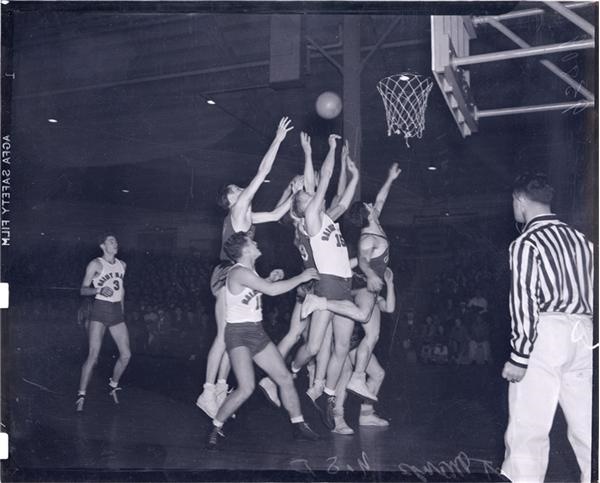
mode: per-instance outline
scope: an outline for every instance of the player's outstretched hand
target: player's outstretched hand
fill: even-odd
[[[526,372],[526,368],[522,368],[514,364],[510,361],[507,361],[504,366],[502,373],[502,377],[509,382],[520,382],[524,377]]]
[[[372,292],[379,292],[383,287],[383,282],[380,277],[376,276],[378,275],[374,275],[367,278],[367,289]]]
[[[337,145],[337,140],[342,138],[340,136],[336,134],[330,134],[328,140],[328,141],[330,148],[335,148]]]
[[[302,271],[301,278],[302,276],[304,282],[307,282],[314,279],[319,279],[319,275],[316,269],[314,268],[305,269],[303,273]]]
[[[342,147],[341,156],[342,161],[346,161],[348,159],[349,155],[349,143],[347,139],[346,139]]]
[[[99,293],[103,296],[106,297],[110,297],[113,295],[114,291],[109,287],[102,287],[102,288]]]
[[[273,269],[268,277],[269,282],[275,282],[279,281],[283,279],[285,275],[283,270],[281,269]]]
[[[311,143],[311,139],[309,135],[305,132],[301,132],[300,135],[301,145],[303,149],[303,150],[306,154],[310,154],[312,151]]]
[[[389,177],[394,180],[395,179],[400,175],[402,171],[399,167],[398,163],[393,163],[389,171]]]
[[[287,117],[283,117],[280,121],[277,130],[275,138],[279,141],[283,141],[285,138],[288,132],[292,130],[294,128],[291,124],[291,120]]]
[[[347,168],[350,173],[354,176],[357,176],[359,173],[358,169],[356,165],[353,160],[349,157],[347,159]]]
[[[385,271],[384,274],[384,278],[386,283],[389,284],[393,282],[394,276],[392,269],[388,267]]]

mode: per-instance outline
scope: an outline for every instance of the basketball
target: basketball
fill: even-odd
[[[332,119],[338,116],[342,110],[342,102],[339,96],[335,93],[330,91],[326,91],[321,94],[317,99],[315,104],[316,110],[319,116],[325,119]]]

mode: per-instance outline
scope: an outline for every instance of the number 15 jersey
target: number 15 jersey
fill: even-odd
[[[120,302],[123,298],[124,289],[123,285],[125,272],[125,269],[121,261],[115,258],[115,260],[112,264],[101,257],[96,259],[101,263],[102,268],[99,274],[92,279],[93,287],[98,288],[108,287],[114,292],[110,297],[106,297],[100,294],[101,293],[96,294],[95,299],[111,302]]]
[[[325,274],[332,275],[343,278],[352,278],[352,273],[347,248],[339,227],[338,223],[333,222],[327,214],[323,214],[322,224],[318,233],[314,236],[310,236],[310,242],[317,270],[321,274]]]

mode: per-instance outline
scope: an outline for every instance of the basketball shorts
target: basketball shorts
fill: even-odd
[[[321,279],[315,280],[314,287],[314,294],[320,297],[324,297],[330,300],[347,300],[351,301],[353,300],[351,292],[351,278],[344,278],[326,274],[319,274],[320,278]]]
[[[210,282],[211,290],[214,297],[220,289],[225,286],[226,281],[227,277],[229,271],[234,264],[230,261],[223,261],[217,265],[213,271]]]
[[[121,302],[112,302],[96,299],[95,298],[91,309],[90,320],[92,321],[96,321],[101,323],[108,327],[110,327],[124,322],[124,315]]]
[[[296,290],[296,302],[301,303],[303,303],[305,299],[307,294],[312,294],[314,289],[314,281],[312,280],[308,282],[306,282],[298,286]]]
[[[353,271],[352,284],[352,289],[354,290],[367,289],[367,277],[361,270],[357,269],[356,271]],[[382,281],[384,281],[384,274],[376,272]]]
[[[242,322],[240,323],[227,323],[225,329],[224,336],[227,352],[235,348],[241,346],[247,347],[250,351],[251,355],[253,356],[261,352],[272,341],[264,330],[262,322]]]

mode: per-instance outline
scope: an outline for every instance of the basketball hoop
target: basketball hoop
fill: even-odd
[[[408,147],[408,139],[412,137],[421,138],[425,125],[425,112],[428,97],[433,85],[432,79],[417,74],[409,73],[403,73],[382,78],[378,83],[377,88],[382,98],[386,112],[386,117],[389,137],[392,133],[399,134],[403,133]]]

